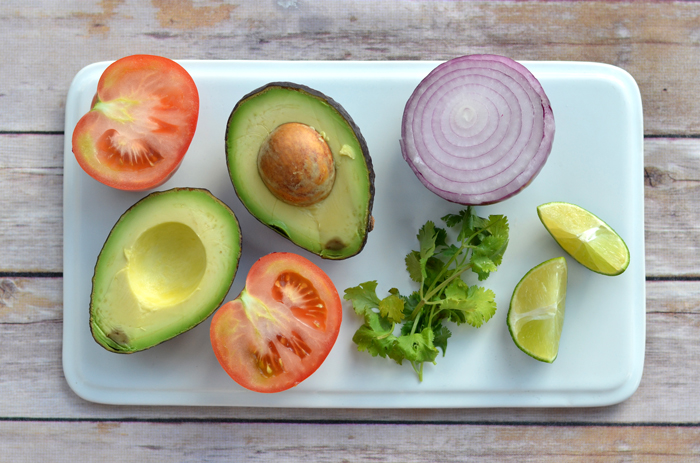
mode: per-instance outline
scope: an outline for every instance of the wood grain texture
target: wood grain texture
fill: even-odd
[[[62,272],[63,210],[63,135],[3,134],[0,138],[0,186],[0,232],[2,237],[0,247],[0,272]]]
[[[700,199],[700,139],[647,139],[645,146],[645,227],[647,275],[700,277],[700,235],[698,228],[700,221],[700,209],[697,204]]]
[[[578,60],[609,63],[626,69],[639,83],[644,104],[644,121],[646,134],[700,134],[700,107],[690,95],[700,94],[700,80],[686,77],[700,73],[699,33],[700,5],[696,2],[479,2],[382,0],[378,2],[329,0],[235,2],[179,0],[175,2],[153,1],[52,2],[47,0],[22,2],[15,0],[0,7],[0,60],[13,66],[0,66],[0,131],[62,131],[66,94],[72,78],[82,67],[97,61],[113,60],[133,53],[151,53],[178,59],[402,60],[447,59],[468,53],[499,53],[520,60]]]
[[[0,452],[7,461],[63,461],[103,462],[106,455],[119,455],[120,463],[200,461],[215,462],[231,461],[260,463],[298,461],[331,462],[465,462],[579,462],[583,463],[619,461],[630,462],[691,462],[700,459],[700,429],[680,427],[576,427],[453,425],[423,425],[401,426],[354,424],[332,424],[320,425],[240,423],[165,423],[110,422],[60,423],[0,423],[0,435],[7,437],[0,444]],[[30,446],[19,444],[31,436],[34,444]]]

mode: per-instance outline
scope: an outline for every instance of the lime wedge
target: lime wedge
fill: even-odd
[[[600,274],[612,276],[621,274],[628,267],[630,259],[629,251],[624,241],[613,229],[592,213],[576,205],[564,202],[551,202],[538,206],[537,211],[540,219],[545,227],[561,247],[576,260],[589,269]]]
[[[567,265],[565,257],[558,257],[546,261],[529,270],[516,286],[512,296],[507,317],[507,324],[514,342],[523,352],[540,361],[551,363],[556,359],[564,320],[567,282]]]

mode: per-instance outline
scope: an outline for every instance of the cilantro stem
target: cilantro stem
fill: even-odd
[[[419,380],[419,382],[422,382],[423,372],[423,362],[420,362],[420,367],[418,368],[416,367],[416,363],[413,361],[411,361],[411,364],[414,370],[418,376]]]
[[[433,318],[435,314],[435,307],[436,309],[437,305],[431,305],[430,316],[429,314],[428,322],[428,326],[432,326],[432,324]],[[441,310],[436,311],[439,313],[440,311]]]
[[[455,261],[459,255],[464,257],[460,265],[455,264],[454,273],[435,288],[429,287],[426,295],[424,289],[424,279],[422,279],[419,293],[421,297],[421,299],[416,306],[410,315],[409,319],[416,317],[426,303],[434,296],[439,293],[448,285],[467,270],[471,268],[471,264],[465,264],[469,253],[462,256],[464,249],[476,247],[469,244],[479,234],[487,230],[494,225],[506,220],[505,215],[498,220],[481,229],[472,233],[467,239],[463,240],[459,250],[453,254],[444,266],[436,278],[433,279],[433,284],[438,281]],[[412,334],[414,331],[417,323],[414,323]]]
[[[387,331],[384,334],[377,336],[377,339],[382,339],[386,338],[391,335],[392,335],[395,328],[396,324],[395,322],[392,322],[392,327]]]
[[[433,281],[439,281],[443,275],[456,260],[457,256],[461,255],[464,249],[468,247],[468,241],[463,242],[458,251],[454,253],[444,266],[438,275]],[[455,265],[455,271],[461,266],[456,264]],[[466,254],[462,263],[463,264],[466,259]],[[476,234],[469,238],[470,241]],[[429,295],[428,299],[431,297]],[[460,272],[461,273],[464,271]]]
[[[463,240],[461,245],[458,251],[454,253],[445,265],[438,276],[434,281],[438,281],[439,279],[450,266],[455,261],[458,256],[462,256],[463,258],[462,262],[459,265],[455,264],[455,270],[465,263],[469,253],[462,255],[463,250],[467,248],[476,248],[469,244],[477,235],[487,229],[488,227],[486,228],[476,231],[470,236],[465,240]],[[463,271],[459,273],[463,273],[464,269]]]
[[[417,317],[419,313],[422,309],[424,305],[428,303],[431,298],[440,292],[455,279],[461,276],[462,272],[463,273],[471,267],[471,263],[460,270],[456,272],[445,280],[439,285],[428,292],[427,295],[423,296],[411,314],[409,318]],[[415,328],[415,322],[414,324],[414,330]]]
[[[468,265],[456,272],[446,279],[438,286],[428,293],[427,299],[429,299],[440,292],[453,281],[457,278],[463,273],[471,267],[471,265]]]
[[[412,328],[410,334],[412,335],[414,335],[418,325],[418,321],[421,319],[420,314],[418,314],[414,320]]]

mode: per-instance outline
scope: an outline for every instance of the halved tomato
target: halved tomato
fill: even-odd
[[[132,55],[115,61],[104,71],[99,80],[96,94],[90,111],[82,117],[75,127],[72,138],[72,149],[79,164],[90,176],[104,184],[121,190],[145,190],[159,186],[171,177],[180,165],[195,133],[199,112],[199,94],[193,79],[183,67],[168,58],[149,55]]]
[[[245,288],[236,299],[225,304],[215,313],[211,323],[210,334],[213,350],[219,362],[232,379],[245,388],[259,392],[279,392],[297,385],[317,370],[329,354],[338,336],[342,318],[342,307],[339,295],[331,279],[317,266],[305,258],[295,254],[279,252],[267,255],[257,261],[251,268],[247,276]]]

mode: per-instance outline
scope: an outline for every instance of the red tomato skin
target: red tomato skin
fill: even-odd
[[[212,347],[218,361],[230,377],[241,386],[252,391],[264,393],[275,393],[289,389],[297,385],[314,373],[326,359],[337,340],[342,320],[342,303],[336,288],[328,275],[306,258],[292,253],[277,252],[266,255],[257,261],[251,268],[246,279],[246,286],[237,298],[221,306],[212,318],[210,333]],[[266,304],[273,305],[270,294],[259,294],[268,288],[272,280],[287,271],[295,272],[312,283],[317,292],[323,296],[327,314],[323,324],[323,333],[293,321],[288,324],[291,332],[305,330],[302,345],[311,348],[311,353],[300,360],[288,352],[283,345],[267,337],[255,338],[250,334],[270,331],[270,326],[263,327],[250,320],[255,317],[250,307],[246,308],[246,304],[250,304],[250,299],[267,299]],[[271,340],[275,344],[275,350],[285,357],[285,365],[292,364],[291,368],[285,369],[282,373],[265,376],[261,371],[252,352],[257,348],[267,346]],[[310,337],[316,333],[320,334],[320,340]],[[290,318],[286,312],[277,318]],[[288,331],[283,331],[284,337],[289,338]]]
[[[72,148],[77,162],[88,175],[107,186],[126,191],[142,191],[158,187],[170,179],[180,166],[195,133],[199,114],[199,94],[194,80],[182,66],[167,58],[151,55],[131,55],[118,60],[107,67],[100,78],[90,111],[81,118],[74,129],[72,137]],[[154,166],[129,170],[113,168],[101,158],[98,148],[99,138],[107,130],[129,130],[133,126],[148,134],[148,146],[156,146],[164,149],[156,151],[160,159]],[[152,113],[146,123],[157,127],[150,131],[138,125],[145,120],[139,118],[133,123],[114,120],[98,109],[100,103],[108,104],[119,97],[137,101],[145,96],[160,101],[159,112]],[[125,93],[125,88],[139,88],[137,84],[149,78],[154,82],[160,81],[161,85],[155,87],[161,92],[146,95]],[[159,116],[169,113],[177,113],[177,124],[172,124]]]

